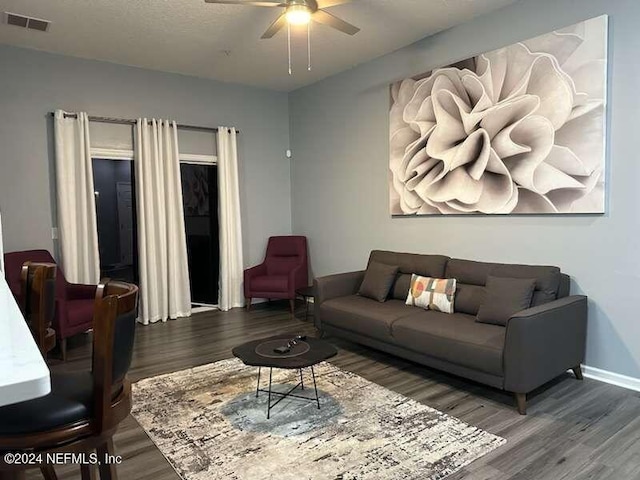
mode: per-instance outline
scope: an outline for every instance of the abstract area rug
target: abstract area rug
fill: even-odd
[[[311,480],[430,480],[441,479],[503,444],[505,440],[327,363],[315,366],[321,409],[313,402],[292,398],[283,399],[271,412],[271,419],[266,419],[266,392],[256,398],[257,368],[246,366],[236,358],[143,380],[133,386],[133,415],[184,480],[260,480],[264,479]],[[298,371],[273,369],[274,390],[285,391],[297,383]],[[305,391],[296,393],[314,396],[310,370],[305,369]],[[268,378],[263,367],[263,383]]]

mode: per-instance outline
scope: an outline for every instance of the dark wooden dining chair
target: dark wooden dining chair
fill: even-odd
[[[20,307],[41,352],[45,360],[47,355],[56,345],[56,331],[51,327],[55,313],[55,294],[57,266],[52,263],[26,262],[21,269],[21,282]]]
[[[115,455],[112,438],[120,422],[127,417],[131,409],[131,385],[126,376],[132,360],[137,315],[138,289],[135,285],[118,282],[100,283],[96,292],[93,339],[92,367],[90,371],[71,373],[51,373],[52,390],[48,395],[27,401],[0,407],[0,480],[24,478],[25,466],[4,464],[4,452],[42,453],[44,459],[48,453],[92,453],[95,449],[99,459]],[[117,480],[116,464],[102,462],[98,467],[101,480]],[[53,465],[39,465],[45,480],[57,479]],[[82,480],[94,479],[94,469],[87,465],[81,465]]]

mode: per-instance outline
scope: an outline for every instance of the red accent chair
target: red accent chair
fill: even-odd
[[[296,294],[296,289],[308,286],[308,273],[307,240],[305,236],[276,236],[269,238],[265,259],[262,263],[244,271],[244,293],[247,303],[247,310],[250,310],[252,298],[283,299],[289,299],[291,312],[294,313]]]
[[[92,328],[96,285],[72,284],[66,281],[63,270],[58,266],[58,273],[56,277],[56,294],[55,314],[53,324],[61,349],[63,360],[66,359],[66,339],[72,336]],[[28,261],[50,263],[56,262],[47,250],[29,250],[27,251],[13,252],[4,254],[6,280],[13,294],[19,301],[21,294],[21,288],[20,277],[23,264]]]

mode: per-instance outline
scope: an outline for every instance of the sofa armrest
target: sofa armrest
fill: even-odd
[[[321,304],[327,300],[338,297],[356,294],[364,277],[365,270],[331,275],[314,279],[314,316],[317,329],[321,327]]]
[[[356,294],[363,280],[365,271],[352,272],[337,274],[316,278],[314,282],[315,300],[314,298],[315,305],[321,305],[324,301],[337,297]]]
[[[73,284],[69,283],[66,288],[66,300],[72,301],[75,300],[82,300],[95,299],[97,287],[96,285],[77,284]]]
[[[505,375],[504,380],[504,389],[515,393],[527,393],[568,370],[581,364],[584,359],[585,352],[587,321],[587,297],[574,295],[566,297],[538,306],[524,310],[512,316],[507,323],[503,362]]]

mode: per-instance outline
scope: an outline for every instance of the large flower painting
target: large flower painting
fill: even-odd
[[[468,59],[391,85],[390,132],[390,205],[392,215],[459,214],[532,214],[603,213],[605,202],[605,118],[607,35],[607,16],[601,16],[557,31]]]

